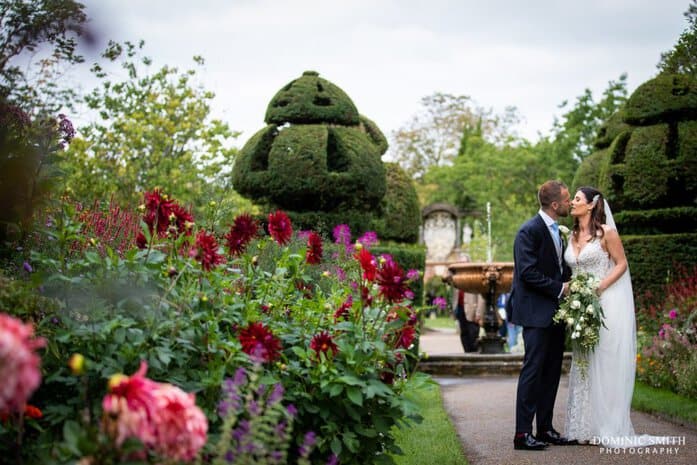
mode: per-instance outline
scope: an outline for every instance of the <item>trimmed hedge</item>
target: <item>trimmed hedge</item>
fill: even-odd
[[[607,163],[607,159],[610,153],[608,149],[601,149],[591,154],[584,159],[577,170],[572,183],[574,189],[585,186],[599,186],[598,180],[602,165]]]
[[[373,246],[370,251],[376,256],[383,254],[390,254],[404,270],[405,272],[411,269],[419,270],[422,274],[425,269],[426,250],[424,245],[410,244],[400,244],[388,242]],[[414,306],[423,306],[424,289],[423,275],[421,275],[420,279],[411,285],[411,289],[414,293]]]
[[[635,296],[642,296],[648,291],[654,294],[660,293],[668,280],[672,276],[677,264],[691,268],[697,265],[697,233],[644,236],[623,236],[622,240],[630,267]]]
[[[641,127],[634,129],[625,149],[625,157],[623,169],[614,168],[615,174],[624,174],[623,190],[626,201],[626,206],[651,207],[665,206],[666,202],[670,202],[669,194],[669,179],[675,175],[675,167],[673,161],[668,159],[666,142],[670,139],[668,124],[658,124],[653,126]]]
[[[373,230],[373,225],[376,218],[376,213],[362,210],[348,209],[340,209],[339,211],[331,212],[314,211],[302,212],[285,210],[294,225],[294,229],[313,230],[331,239],[333,229],[336,225],[345,224],[349,226],[353,236],[356,237],[360,236],[367,231]]]
[[[329,126],[322,124],[306,124],[281,128],[268,126],[255,134],[240,151],[232,171],[232,179],[235,190],[244,196],[261,202],[267,201],[287,210],[298,211],[331,211],[345,205],[366,210],[377,208],[386,191],[385,167],[380,159],[381,153],[365,132],[356,127]]]
[[[375,221],[374,228],[380,238],[397,242],[414,243],[418,240],[419,228],[421,221],[421,212],[417,193],[411,179],[397,163],[386,163],[387,179],[387,191],[381,203],[381,214]]]
[[[594,142],[594,146],[596,149],[600,149],[609,147],[614,139],[620,134],[630,129],[630,126],[624,122],[624,112],[620,110],[612,114],[599,128],[598,133]]]
[[[663,74],[640,85],[625,103],[625,122],[636,125],[647,125],[659,122],[678,119],[697,119],[697,81],[689,76],[674,74]]]
[[[697,230],[697,207],[676,207],[663,209],[630,211],[626,210],[614,214],[614,219],[624,235],[630,234],[637,235],[691,233]]]
[[[282,125],[287,123],[298,124],[328,123],[343,125],[359,125],[359,114],[353,102],[343,90],[325,79],[320,78],[318,73],[314,71],[305,71],[301,77],[292,81],[277,92],[268,105],[264,121],[268,124]]]

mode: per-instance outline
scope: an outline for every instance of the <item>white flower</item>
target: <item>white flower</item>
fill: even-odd
[[[586,308],[586,312],[589,314],[593,314],[595,309],[594,310],[594,306],[591,304],[589,304]]]
[[[575,329],[576,331],[580,331],[582,328],[581,324],[576,324]]]
[[[559,225],[558,228],[561,234],[563,234],[567,238],[570,232],[569,228],[563,225]]]
[[[573,318],[569,317],[566,321],[569,326],[573,325],[575,321],[574,320]]]
[[[579,318],[579,322],[584,322],[585,320],[584,316],[580,316]]]
[[[578,300],[574,300],[570,303],[570,307],[574,309],[579,309],[581,306],[581,302]]]
[[[577,332],[573,332],[571,335],[571,339],[576,339],[581,335]]]
[[[578,282],[574,281],[572,281],[570,285],[570,288],[571,292],[579,292],[580,288],[579,290],[580,285]]]

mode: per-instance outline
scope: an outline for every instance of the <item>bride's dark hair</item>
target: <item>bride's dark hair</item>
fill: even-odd
[[[605,235],[602,226],[606,221],[606,215],[604,209],[603,195],[600,191],[592,187],[581,187],[576,190],[582,193],[589,204],[594,204],[591,211],[591,215],[589,227],[590,229],[590,237],[589,241],[597,237],[601,238]],[[573,233],[577,244],[580,230],[579,220],[577,216],[574,219]]]

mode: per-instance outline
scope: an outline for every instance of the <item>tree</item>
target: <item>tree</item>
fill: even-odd
[[[477,132],[489,137],[494,137],[500,120],[492,116],[491,112],[475,106],[470,97],[439,93],[435,93],[421,100],[422,109],[403,127],[393,133],[393,141],[389,154],[390,160],[398,162],[410,176],[418,180],[422,178],[430,167],[449,165],[458,153],[464,132]]]
[[[228,175],[236,152],[228,142],[237,135],[224,122],[209,118],[209,101],[215,96],[194,83],[196,73],[193,69],[183,72],[167,66],[149,74],[152,59],[139,55],[145,43],[135,44],[128,42],[122,44],[111,42],[102,57],[119,62],[127,72],[127,79],[116,83],[108,79],[108,75],[100,65],[93,65],[93,72],[103,83],[83,99],[100,120],[79,129],[81,136],[73,141],[63,166],[68,175],[67,186],[81,200],[114,198],[118,203],[134,205],[142,202],[142,192],[158,186],[185,204],[200,206],[212,199],[220,200],[233,194]],[[193,58],[197,65],[203,64],[202,58]]]
[[[697,76],[697,0],[692,1],[684,15],[688,22],[688,26],[682,33],[673,49],[667,52],[661,53],[661,58],[657,66],[661,73],[674,74],[679,73]]]
[[[87,18],[84,12],[84,5],[73,0],[0,0],[0,95],[6,101],[20,106],[26,111],[32,114],[44,113],[55,114],[62,105],[70,105],[75,95],[71,89],[58,87],[57,81],[63,71],[63,67],[83,62],[84,58],[76,52],[78,37],[90,39],[91,35],[85,26]],[[38,54],[46,44],[52,49],[49,53]],[[31,60],[39,56],[43,56],[36,63]],[[34,65],[28,67],[27,62]]]

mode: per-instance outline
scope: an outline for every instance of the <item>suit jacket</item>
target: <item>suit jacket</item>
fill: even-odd
[[[510,297],[506,305],[508,319],[513,323],[524,326],[545,328],[552,324],[552,318],[559,306],[559,296],[564,282],[570,280],[571,270],[563,260],[561,268],[555,245],[548,228],[541,216],[537,214],[521,226],[514,241],[514,268],[513,283]],[[565,246],[562,239],[562,255]]]

